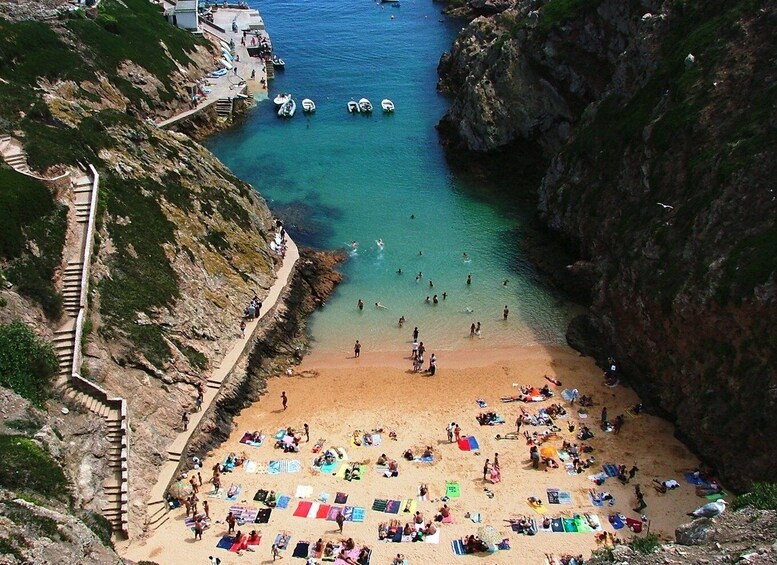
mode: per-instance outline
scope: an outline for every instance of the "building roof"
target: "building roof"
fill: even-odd
[[[188,12],[197,12],[197,0],[179,0],[175,7],[175,13]]]

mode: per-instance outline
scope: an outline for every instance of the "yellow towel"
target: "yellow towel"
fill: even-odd
[[[535,505],[528,503],[533,510],[539,514],[545,514],[547,513],[547,509],[543,504]]]
[[[401,508],[401,512],[407,512],[413,514],[416,512],[417,506],[417,501],[414,499],[406,499],[402,501]]]

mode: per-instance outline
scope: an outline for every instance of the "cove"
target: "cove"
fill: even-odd
[[[352,252],[342,268],[345,279],[329,302],[312,317],[310,325],[314,347],[320,351],[348,351],[358,338],[366,350],[403,351],[410,346],[412,327],[419,326],[422,340],[435,350],[504,347],[563,343],[565,328],[576,309],[546,288],[519,249],[518,239],[531,211],[508,196],[510,184],[520,180],[507,178],[495,184],[455,175],[446,161],[434,127],[446,110],[447,99],[436,92],[436,68],[440,55],[451,46],[461,22],[444,18],[431,0],[403,0],[399,7],[362,0],[313,3],[300,0],[272,0],[250,3],[262,13],[276,52],[287,64],[270,85],[270,98],[281,92],[291,92],[298,104],[297,114],[290,120],[279,120],[272,100],[260,101],[241,124],[209,139],[205,144],[236,174],[256,187],[274,212],[286,220],[287,229],[298,244],[327,249],[344,248]],[[375,109],[370,116],[347,114],[347,101],[368,97]],[[317,113],[305,117],[299,104],[306,96],[316,101]],[[384,116],[379,107],[382,98],[389,98],[396,104],[396,113]],[[469,337],[470,323],[482,323],[482,339]],[[503,320],[503,306],[509,306],[509,319]],[[404,329],[397,326],[400,315],[406,318]],[[359,298],[365,303],[363,311],[356,307]],[[355,252],[349,246],[351,241],[359,242]],[[430,303],[436,293],[439,304]],[[388,308],[375,308],[376,301]]]

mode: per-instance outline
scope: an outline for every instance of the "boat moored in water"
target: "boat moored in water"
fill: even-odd
[[[303,112],[308,113],[314,113],[316,110],[316,106],[313,100],[308,98],[304,98],[301,103]]]
[[[361,98],[358,103],[359,111],[363,113],[371,113],[373,109],[371,102],[367,99],[365,98]]]
[[[292,98],[292,95],[289,93],[281,93],[276,96],[273,101],[276,106],[282,106]]]
[[[390,113],[394,112],[395,108],[394,104],[391,100],[387,99],[382,99],[381,104],[382,110],[386,113]]]
[[[359,113],[360,111],[359,105],[356,101],[352,100],[347,103],[347,108],[349,113]]]
[[[296,104],[294,100],[290,98],[289,100],[282,105],[278,111],[278,116],[282,118],[289,118],[293,117],[296,110]]]
[[[274,68],[281,70],[285,69],[285,61],[276,55],[272,55],[272,64]]]

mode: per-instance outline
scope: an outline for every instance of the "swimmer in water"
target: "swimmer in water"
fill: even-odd
[[[429,282],[429,286],[431,289],[434,285],[433,286],[433,282],[430,278]]]
[[[356,240],[352,240],[349,245],[350,245],[351,249],[356,250],[358,246],[358,242]]]
[[[509,282],[509,279],[505,279],[503,282],[503,286],[507,286]]]
[[[423,256],[423,250],[419,250],[419,256]]]
[[[464,262],[469,262],[470,260],[469,256],[465,251],[463,254],[463,258]]]
[[[400,328],[402,328],[405,322],[405,317],[403,316],[402,315],[399,319],[398,324]]]
[[[397,274],[402,274],[403,272],[401,266],[399,269],[398,267]]]
[[[470,307],[466,307],[465,310],[466,313],[472,313],[475,311]]]
[[[471,285],[472,283],[472,275],[470,274],[468,274],[466,282],[467,285]]]
[[[442,296],[443,300],[446,300],[447,296],[447,292],[443,292]]]
[[[387,307],[379,302],[376,302],[375,305],[376,308],[383,309],[387,309]]]
[[[384,247],[384,243],[383,240],[379,238],[376,242],[377,245],[382,251]]]

